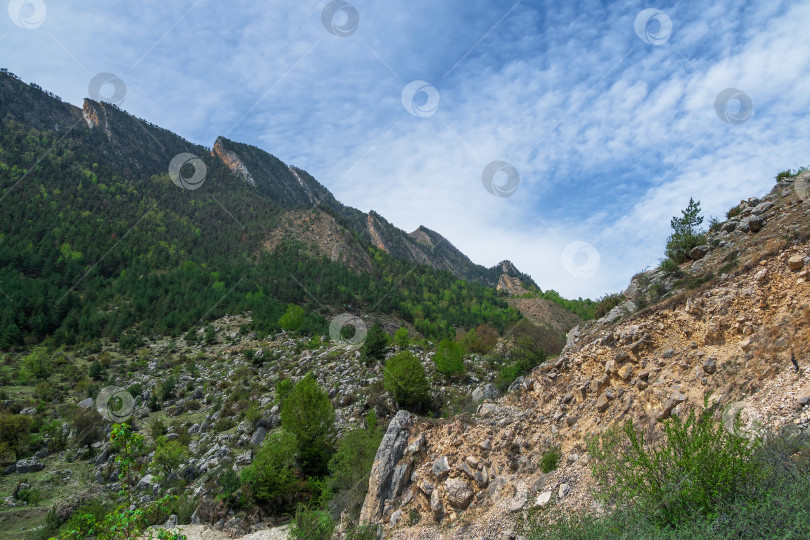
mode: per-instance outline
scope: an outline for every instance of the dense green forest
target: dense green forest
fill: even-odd
[[[254,329],[261,332],[278,331],[278,320],[289,302],[307,306],[306,331],[325,333],[329,312],[394,313],[413,324],[425,337],[438,338],[455,334],[454,327],[470,328],[486,321],[500,330],[520,318],[491,287],[458,279],[449,273],[407,263],[364,244],[373,259],[373,272],[359,275],[344,266],[325,259],[306,259],[296,245],[283,244],[273,253],[260,252],[261,242],[283,211],[268,198],[257,197],[217,159],[202,154],[209,171],[205,185],[196,191],[180,190],[167,175],[127,178],[93,154],[100,130],[80,131],[65,139],[60,133],[34,130],[7,118],[0,140],[0,183],[4,213],[0,230],[0,347],[9,348],[51,339],[57,344],[75,344],[103,337],[178,335],[197,325],[229,313],[252,311]]]

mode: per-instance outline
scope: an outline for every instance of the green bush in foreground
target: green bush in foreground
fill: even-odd
[[[329,463],[330,477],[328,481],[330,489],[335,495],[331,503],[336,515],[341,515],[345,509],[351,519],[358,516],[366,495],[369,477],[376,453],[385,431],[377,425],[376,416],[373,409],[366,419],[365,426],[348,431],[339,442],[335,453]]]
[[[294,386],[284,400],[281,410],[281,422],[284,429],[295,436],[297,444],[297,455],[303,471],[308,475],[321,475],[327,473],[327,466],[332,450],[330,445],[333,434],[335,419],[335,411],[327,395],[319,387],[313,375],[309,373]]]
[[[707,408],[698,416],[693,410],[684,421],[675,416],[664,421],[663,440],[649,439],[628,420],[620,432],[610,432],[597,439],[590,441],[588,449],[593,458],[592,471],[608,500],[629,501],[648,509],[654,521],[664,526],[674,525],[696,514],[707,516],[713,513],[722,501],[732,499],[745,483],[753,477],[758,467],[750,458],[757,443],[736,434],[729,433],[719,421],[713,419],[711,410]]]
[[[654,441],[627,423],[623,429],[610,430],[588,444],[593,458],[592,469],[601,489],[600,496],[609,504],[605,515],[567,515],[555,523],[545,524],[528,536],[534,540],[550,538],[583,539],[653,538],[668,539],[809,538],[810,532],[810,435],[789,429],[752,442],[728,432],[707,411],[698,415],[693,413],[684,421],[674,418],[667,421],[662,438]]]
[[[301,484],[295,475],[295,463],[296,441],[293,435],[285,431],[272,433],[266,438],[251,464],[242,471],[241,480],[249,495],[259,502],[271,505],[279,513],[288,508],[292,495],[296,493]]]
[[[136,457],[143,449],[143,436],[133,432],[128,424],[114,424],[109,442],[119,451],[115,461],[120,471],[119,476],[122,486],[120,493],[122,504],[102,517],[98,507],[89,512],[72,516],[68,522],[73,528],[63,530],[59,536],[60,540],[94,537],[98,540],[109,540],[127,538],[148,539],[185,540],[186,536],[176,532],[162,529],[152,530],[148,528],[155,523],[158,517],[164,517],[172,507],[176,497],[164,497],[143,507],[139,507],[133,504],[133,481],[132,470],[136,465]]]

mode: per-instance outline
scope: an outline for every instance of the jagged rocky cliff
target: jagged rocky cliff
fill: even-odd
[[[152,175],[166,175],[169,164],[176,155],[187,152],[201,157],[209,166],[210,175],[217,176],[210,160],[215,160],[261,195],[287,210],[316,209],[332,216],[341,227],[393,256],[418,264],[426,264],[440,270],[446,270],[461,278],[496,286],[502,274],[518,277],[528,285],[535,285],[530,276],[521,273],[510,263],[505,271],[503,264],[488,268],[474,263],[437,232],[421,227],[409,234],[390,223],[382,216],[372,210],[367,213],[341,204],[327,189],[306,171],[286,164],[276,157],[254,146],[218,137],[210,149],[194,144],[167,130],[129,114],[115,105],[86,99],[81,108],[64,102],[35,85],[28,85],[9,73],[0,73],[0,118],[9,119],[42,130],[54,130],[66,137],[81,134],[82,143],[118,171],[131,177],[148,179]]]
[[[384,526],[386,538],[514,538],[520,531],[523,511],[543,506],[564,512],[598,512],[585,449],[586,439],[627,418],[650,427],[673,414],[683,415],[691,408],[702,408],[707,395],[710,404],[718,404],[727,426],[738,412],[745,430],[754,431],[789,425],[801,430],[810,428],[810,218],[806,196],[810,172],[777,185],[765,197],[741,201],[735,217],[714,227],[703,245],[676,274],[655,270],[637,275],[626,292],[627,301],[603,319],[573,329],[563,354],[516,382],[502,399],[486,400],[472,417],[439,421],[412,417],[393,420],[386,437],[390,444],[378,452],[364,509],[364,516]],[[561,466],[554,472],[542,474],[538,460],[553,446],[562,452]],[[790,359],[797,359],[798,371]]]

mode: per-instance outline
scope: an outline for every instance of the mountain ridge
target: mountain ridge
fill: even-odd
[[[496,286],[500,277],[499,264],[489,269],[473,262],[442,235],[423,226],[410,233],[399,229],[373,210],[366,213],[340,203],[330,191],[305,170],[289,165],[260,147],[218,136],[210,149],[191,142],[177,134],[130,114],[116,105],[86,98],[80,108],[64,101],[33,83],[27,84],[8,71],[0,73],[0,91],[3,115],[38,129],[51,129],[55,127],[60,131],[85,129],[103,136],[105,142],[97,146],[108,160],[129,175],[160,175],[165,173],[172,158],[179,153],[208,154],[223,162],[234,174],[284,208],[308,206],[326,209],[342,218],[344,226],[390,254],[417,264],[427,264],[439,270],[448,270],[460,278],[478,281],[492,287]],[[520,274],[527,285],[536,285],[529,275]],[[132,137],[133,132],[146,137]],[[416,237],[428,241],[417,242]]]

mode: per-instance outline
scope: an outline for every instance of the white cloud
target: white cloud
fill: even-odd
[[[102,70],[116,73],[128,83],[126,109],[204,145],[231,130],[230,137],[263,147],[284,160],[307,169],[347,205],[376,210],[405,231],[424,225],[441,233],[475,261],[489,266],[507,257],[545,288],[554,288],[567,296],[596,296],[623,288],[633,273],[659,261],[670,220],[692,196],[702,201],[705,214],[721,215],[738,199],[767,191],[777,170],[807,164],[810,57],[806,28],[810,20],[810,4],[778,2],[750,4],[681,2],[669,13],[675,26],[669,43],[656,47],[641,42],[633,31],[634,16],[646,5],[591,2],[520,5],[497,26],[496,22],[514,5],[514,1],[355,1],[361,19],[357,33],[349,38],[332,37],[321,25],[320,10],[326,1],[220,4],[203,1],[171,30],[172,26],[195,2],[139,4],[94,0],[77,7],[50,2],[47,22],[37,31],[22,31],[9,22],[0,27],[9,70],[78,104],[91,77]],[[429,81],[442,93],[439,111],[431,118],[413,118],[400,104],[400,91],[414,78]],[[518,192],[510,199],[493,198],[481,185],[481,170],[492,160],[510,161],[522,174]],[[737,87],[752,97],[755,115],[743,126],[725,125],[714,112],[714,98],[726,87]],[[591,279],[570,275],[562,263],[563,249],[572,241],[590,242],[600,253],[600,270]],[[82,69],[52,38],[56,37],[87,69]],[[131,66],[160,40],[135,68]],[[456,65],[486,33],[486,37]]]

